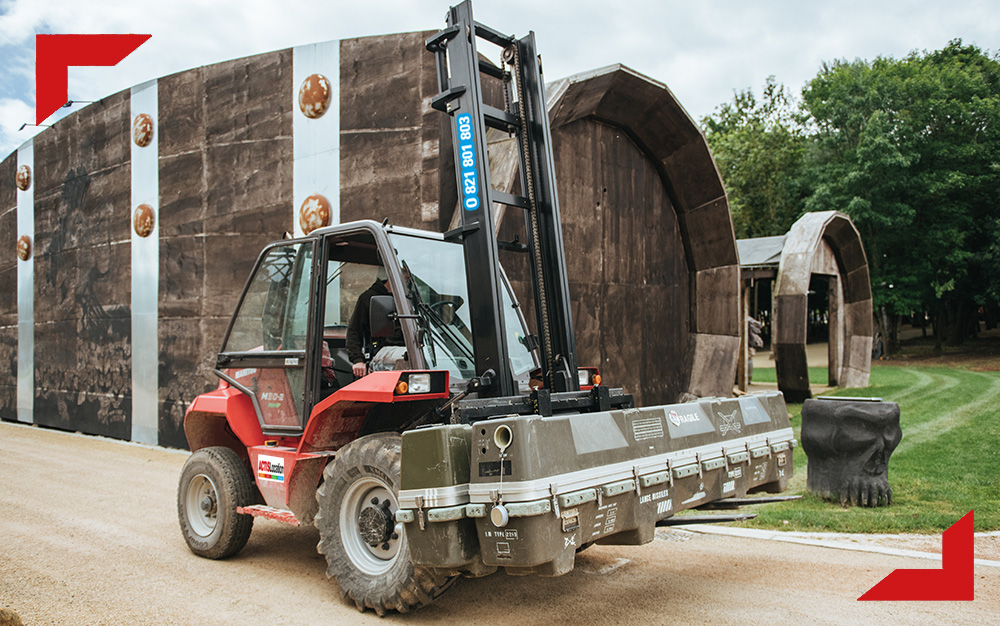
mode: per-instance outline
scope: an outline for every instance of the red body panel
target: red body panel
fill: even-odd
[[[380,371],[371,373],[339,390],[318,404],[313,410],[312,417],[322,412],[327,408],[338,401],[346,400],[359,402],[388,403],[399,401],[408,401],[439,398],[444,398],[448,396],[448,392],[433,394],[415,394],[395,395],[395,387],[404,371]]]
[[[337,449],[356,439],[372,404],[385,404],[398,402],[448,398],[446,377],[444,392],[429,394],[395,394],[395,387],[404,371],[382,371],[369,374],[336,392],[316,405],[305,429],[299,448],[300,453]]]
[[[223,383],[218,389],[198,396],[191,404],[185,417],[185,433],[192,451],[209,446],[220,445],[232,448],[247,460],[259,490],[268,506],[291,510],[300,521],[307,522],[315,515],[316,503],[314,493],[326,464],[333,456],[332,452],[357,438],[373,405],[432,399],[445,399],[449,396],[446,377],[443,392],[428,394],[396,394],[395,389],[403,371],[388,371],[372,373],[338,390],[315,406],[302,435],[298,437],[269,438],[264,436],[251,401],[244,393]]]
[[[215,415],[223,415],[234,433],[244,448],[240,453],[245,455],[245,448],[264,444],[264,437],[251,401],[247,396],[235,388],[221,386],[217,390],[200,395],[191,403],[185,416],[184,428],[186,437],[192,451],[212,445],[227,445],[218,441],[217,427],[213,424]]]

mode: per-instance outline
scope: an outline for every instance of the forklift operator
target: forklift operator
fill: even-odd
[[[371,338],[369,315],[371,298],[376,295],[391,295],[391,285],[384,267],[379,265],[375,281],[358,299],[347,329],[346,338],[346,347],[353,373],[358,378],[365,376],[369,370],[365,357],[363,348],[366,341],[371,341],[373,346],[373,370],[378,369],[374,362],[393,362],[398,359],[405,358],[405,344],[401,328],[397,319],[394,325],[394,331],[391,336],[382,338]]]

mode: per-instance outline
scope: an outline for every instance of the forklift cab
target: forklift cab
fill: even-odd
[[[217,364],[223,375],[251,392],[265,434],[293,436],[301,432],[313,407],[336,388],[343,388],[355,382],[346,348],[347,327],[360,296],[375,283],[378,270],[384,267],[391,287],[392,307],[383,307],[381,325],[401,327],[409,369],[448,371],[452,394],[464,391],[476,374],[463,245],[445,240],[441,234],[360,221],[316,230],[305,238],[275,243],[264,249],[248,282],[224,340]],[[538,367],[538,356],[530,349],[524,320],[505,277],[503,281],[504,324],[515,381],[521,393],[528,393],[530,372]],[[328,354],[324,373],[323,352]]]

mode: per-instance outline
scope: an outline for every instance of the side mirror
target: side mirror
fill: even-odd
[[[392,336],[395,330],[396,310],[394,299],[391,295],[376,295],[371,297],[369,308],[370,316],[369,320],[372,338]]]

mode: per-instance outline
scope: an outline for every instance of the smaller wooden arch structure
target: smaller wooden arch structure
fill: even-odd
[[[806,213],[784,236],[739,241],[744,289],[743,307],[745,319],[747,306],[746,291],[749,281],[774,277],[772,312],[772,351],[774,355],[778,385],[788,401],[800,402],[811,396],[806,350],[809,283],[816,277],[827,277],[829,281],[829,323],[830,329],[828,382],[831,386],[864,387],[868,385],[873,335],[873,306],[868,265],[860,235],[848,215],[835,211]],[[745,330],[741,366],[746,362]],[[739,372],[744,376],[745,366]]]
[[[806,356],[807,320],[807,296],[812,275],[830,275],[830,384],[845,387],[864,387],[868,384],[873,336],[873,306],[868,264],[860,236],[849,216],[836,211],[806,213],[794,224],[787,235],[781,256],[774,292],[774,312],[773,351],[775,356],[778,385],[789,401],[800,402],[811,396]]]

